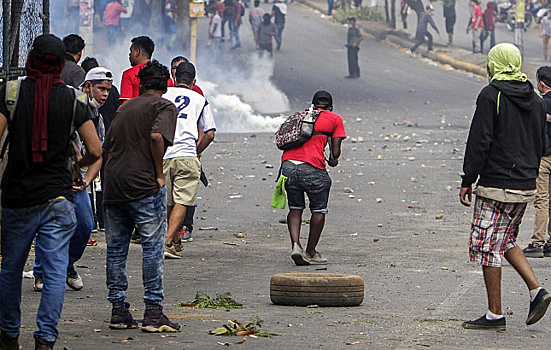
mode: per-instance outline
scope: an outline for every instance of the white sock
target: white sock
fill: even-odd
[[[533,302],[536,297],[538,293],[542,288],[543,287],[540,287],[529,291],[530,295],[530,301]]]
[[[505,316],[501,315],[495,314],[489,310],[488,310],[486,314],[486,319],[489,320],[497,320],[502,318]]]

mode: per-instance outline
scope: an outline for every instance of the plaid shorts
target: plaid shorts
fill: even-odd
[[[519,231],[519,227],[528,203],[505,203],[483,197],[476,196],[469,244],[470,261],[479,263],[484,266],[495,267],[501,267],[504,254],[510,249],[518,246],[516,240]]]

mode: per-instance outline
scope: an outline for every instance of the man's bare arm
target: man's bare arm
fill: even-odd
[[[88,120],[80,126],[77,130],[85,146],[87,151],[85,155],[81,158],[79,162],[79,166],[83,167],[93,165],[102,155],[102,151],[101,144],[97,135],[95,127],[92,121]]]
[[[156,132],[152,132],[150,138],[150,149],[152,156],[154,164],[155,172],[157,181],[161,187],[165,185],[163,170],[163,160],[164,154],[166,150],[164,142],[164,138],[161,134]]]

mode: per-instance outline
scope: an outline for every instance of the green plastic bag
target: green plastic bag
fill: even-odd
[[[271,207],[281,209],[285,209],[287,196],[286,193],[285,188],[285,184],[288,178],[289,177],[283,176],[285,175],[280,175],[276,184],[273,194],[271,203]]]

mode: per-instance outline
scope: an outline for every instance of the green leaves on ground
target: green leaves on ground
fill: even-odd
[[[209,334],[217,336],[245,336],[250,335],[254,336],[259,337],[271,338],[280,335],[275,333],[262,332],[256,329],[262,327],[263,320],[258,317],[252,317],[250,321],[244,325],[236,320],[229,320],[228,323],[209,332]]]
[[[191,306],[195,308],[201,308],[224,309],[226,310],[231,309],[242,309],[245,307],[243,305],[237,302],[231,297],[231,293],[216,294],[216,297],[214,298],[209,297],[205,292],[197,292],[194,300],[187,303],[181,303],[177,305],[182,306]]]

